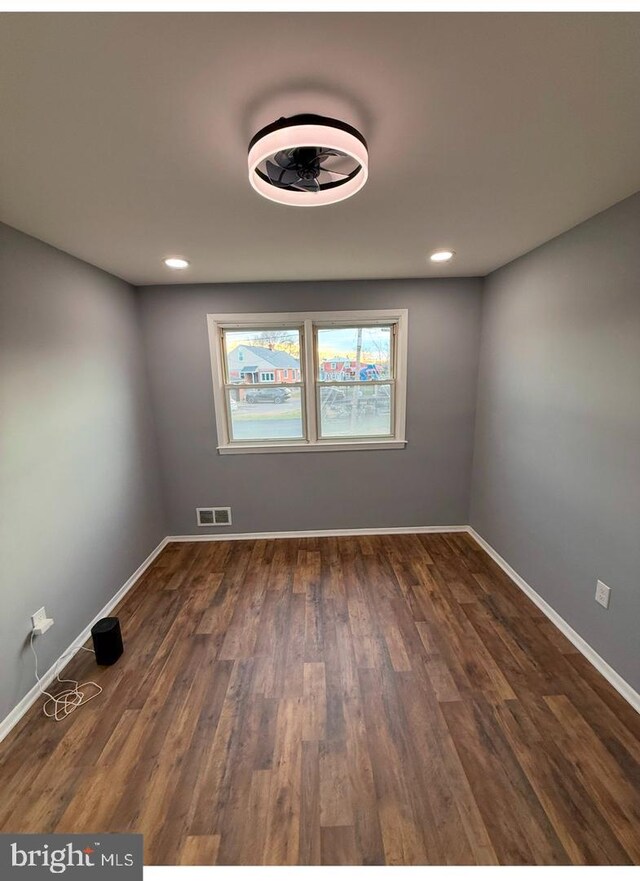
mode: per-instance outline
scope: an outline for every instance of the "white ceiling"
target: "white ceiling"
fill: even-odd
[[[3,14],[0,23],[0,218],[8,223],[137,284],[192,281],[377,278],[441,275],[482,275],[640,189],[640,14],[527,14],[333,13],[69,14]],[[360,128],[370,146],[370,179],[363,191],[345,203],[310,209],[285,207],[262,199],[249,187],[246,169],[246,146],[255,130],[280,116],[310,111],[340,117]],[[458,252],[451,265],[436,267],[425,260],[428,252],[444,245]],[[192,262],[186,273],[171,272],[162,265],[164,255],[183,254]]]

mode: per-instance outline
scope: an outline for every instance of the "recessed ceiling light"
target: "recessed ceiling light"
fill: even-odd
[[[438,263],[447,262],[453,258],[455,252],[451,250],[445,249],[441,249],[433,252],[430,256],[430,261]]]
[[[365,139],[354,127],[342,121],[312,114],[302,114],[288,118],[282,118],[260,130],[249,143],[248,166],[250,183],[259,194],[270,200],[288,205],[309,206],[325,205],[341,201],[355,194],[364,186],[368,175],[368,151]]]
[[[163,261],[166,266],[172,269],[186,269],[189,265],[189,261],[183,258],[179,257],[167,257]]]

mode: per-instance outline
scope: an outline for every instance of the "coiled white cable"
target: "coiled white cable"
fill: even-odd
[[[63,654],[55,664],[55,677],[61,684],[72,683],[72,687],[64,690],[55,695],[40,687],[40,694],[49,698],[43,704],[43,713],[49,718],[59,721],[65,718],[76,709],[99,695],[104,690],[97,683],[90,681],[80,684],[77,680],[60,678],[59,669],[61,662],[71,655],[75,654],[76,650],[74,649]],[[35,677],[39,686],[41,681],[38,672],[38,659],[34,644],[35,631],[31,632],[30,646],[35,660]],[[95,654],[93,650],[80,646],[81,650]],[[93,693],[87,693],[87,689],[93,689]]]

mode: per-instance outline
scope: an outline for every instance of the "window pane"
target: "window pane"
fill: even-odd
[[[231,440],[253,440],[300,439],[304,437],[302,410],[302,391],[300,387],[288,388],[286,386],[265,385],[252,389],[228,389]]]
[[[353,387],[343,386],[322,386],[319,391],[320,401],[320,412],[319,416],[320,434],[321,438],[340,437],[368,437],[392,435],[392,385],[374,385],[370,386],[358,385]]]
[[[296,329],[278,329],[268,328],[260,330],[224,330],[224,355],[229,383],[245,383],[252,384],[301,382],[300,345],[300,331]]]
[[[319,381],[362,381],[388,379],[393,378],[392,353],[392,326],[377,327],[366,326],[362,327],[343,327],[317,328],[317,374]]]

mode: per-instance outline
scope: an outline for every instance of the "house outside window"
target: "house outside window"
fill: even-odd
[[[222,454],[232,453],[401,448],[406,445],[405,432],[408,310],[378,310],[374,311],[208,315],[218,448]],[[344,359],[326,360],[326,352],[344,351]]]

